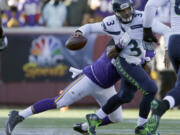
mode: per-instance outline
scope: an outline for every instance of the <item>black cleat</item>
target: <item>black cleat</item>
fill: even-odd
[[[78,123],[73,125],[73,130],[77,132],[82,134],[83,135],[88,135],[88,131],[86,130],[87,131],[83,130],[82,129],[82,124],[84,123]]]
[[[25,119],[17,113],[19,112],[17,111],[11,111],[9,115],[9,118],[6,124],[6,135],[11,135],[13,130],[17,124],[23,121]]]

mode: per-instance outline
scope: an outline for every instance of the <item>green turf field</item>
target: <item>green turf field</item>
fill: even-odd
[[[32,117],[24,121],[23,123],[19,124],[15,130],[13,135],[80,135],[72,130],[71,126],[75,123],[84,121],[84,118],[87,113],[91,113],[94,112],[94,108],[92,109],[79,109],[71,108],[66,112],[60,112],[57,110],[49,111]],[[123,110],[123,115],[124,119],[122,123],[114,124],[112,124],[108,126],[98,128],[97,133],[97,135],[133,135],[134,133],[134,129],[136,125],[136,120],[138,115],[138,111],[136,110]],[[162,118],[164,118],[161,122],[160,130],[161,135],[180,135],[180,111],[178,110],[173,110],[166,113],[166,115]],[[7,119],[8,112],[12,109],[2,109],[1,107],[0,112],[0,135],[4,135],[4,124]]]

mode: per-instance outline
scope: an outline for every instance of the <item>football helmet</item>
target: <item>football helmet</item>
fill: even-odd
[[[113,10],[115,14],[119,20],[120,22],[125,24],[130,23],[133,19],[134,13],[134,9],[132,0],[112,0],[112,4]]]

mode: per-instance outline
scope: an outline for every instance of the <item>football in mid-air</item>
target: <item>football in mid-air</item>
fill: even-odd
[[[79,50],[83,48],[86,44],[87,42],[87,38],[81,35],[77,37],[75,37],[71,36],[66,42],[66,48],[70,49],[71,50]]]

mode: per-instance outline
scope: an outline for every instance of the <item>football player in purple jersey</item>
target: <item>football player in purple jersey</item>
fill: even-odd
[[[18,123],[31,116],[51,109],[61,108],[72,104],[77,101],[86,96],[93,96],[100,106],[104,105],[109,98],[117,93],[114,87],[114,84],[121,78],[118,74],[114,66],[111,62],[111,58],[107,57],[107,51],[109,50],[105,50],[104,52],[99,59],[98,59],[91,65],[84,67],[82,71],[77,69],[71,68],[69,70],[73,72],[73,76],[79,76],[75,80],[66,87],[61,94],[56,97],[44,99],[37,102],[31,106],[21,111],[14,111],[10,112],[9,120],[8,121],[6,127],[6,133],[7,135],[11,135],[14,128]],[[118,122],[122,120],[122,109],[120,106],[118,109],[105,118],[102,124],[99,126],[108,124],[114,122]],[[83,124],[78,125],[80,124],[75,125],[74,129],[82,133],[87,133],[88,125],[87,123],[81,123]],[[114,43],[112,39],[109,43],[109,45],[114,45]],[[130,86],[128,87],[132,86],[127,82]]]

